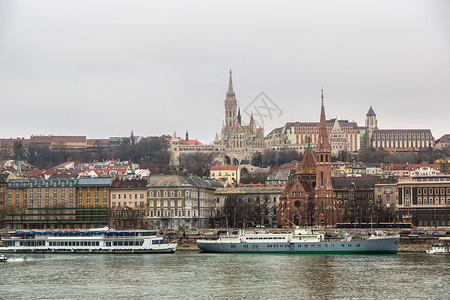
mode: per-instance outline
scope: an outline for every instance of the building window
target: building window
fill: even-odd
[[[178,207],[181,207],[182,205],[182,200],[178,200]]]
[[[112,196],[112,199],[116,199],[116,195],[114,193]]]
[[[149,197],[153,198],[151,197],[154,197],[154,195],[153,191],[150,191],[149,196]]]
[[[168,195],[167,191],[164,191],[164,197],[167,197]]]
[[[161,201],[159,200],[157,200],[157,207],[160,207],[161,205]]]

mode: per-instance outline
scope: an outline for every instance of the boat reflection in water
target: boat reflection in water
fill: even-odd
[[[221,235],[218,240],[213,241],[209,240],[197,240],[197,244],[201,251],[205,252],[224,253],[319,253],[327,253],[382,254],[394,254],[398,252],[399,239],[399,235],[385,235],[381,232],[376,232],[370,235],[352,235],[348,234],[342,237],[326,238],[324,229],[320,227],[305,227],[295,229],[294,233],[284,233],[280,234],[267,231],[238,231],[233,234]]]
[[[53,253],[65,253],[69,252],[86,253],[174,253],[177,247],[177,243],[163,243],[163,238],[157,235],[155,231],[143,230],[121,231],[111,230],[104,228],[85,230],[64,230],[42,231],[16,231],[12,233],[10,238],[2,239],[3,245],[0,249],[0,252],[10,252],[23,253],[30,252]]]

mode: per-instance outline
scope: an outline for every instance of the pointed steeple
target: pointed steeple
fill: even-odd
[[[227,94],[234,94],[232,79],[232,71],[230,68],[229,84],[228,90]]]
[[[229,85],[225,101],[225,125],[228,126],[232,126],[236,123],[237,119],[236,117],[237,109],[237,102],[235,93],[233,89],[231,68],[230,70],[229,81]]]
[[[174,142],[178,141],[177,134],[176,136],[176,131],[174,131],[172,139],[173,143]]]
[[[241,118],[240,107],[239,105],[238,110],[237,121],[239,124],[243,124],[241,122]]]
[[[330,152],[331,150],[328,133],[326,121],[324,105],[323,88],[322,89],[322,93],[321,98],[322,102],[321,109],[320,123],[319,128],[319,133],[318,142],[317,146],[316,151],[325,152]]]
[[[376,114],[373,109],[371,105],[368,112],[366,115],[367,116],[376,116]]]
[[[254,125],[254,122],[253,113],[251,113],[251,116],[249,125]]]
[[[217,132],[216,131],[215,140],[215,141],[219,141],[219,137]]]

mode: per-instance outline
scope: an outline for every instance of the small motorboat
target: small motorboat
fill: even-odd
[[[426,253],[429,254],[450,254],[450,237],[442,237],[440,238],[439,239],[440,243],[435,243],[432,247],[432,249],[426,250]]]
[[[426,250],[426,253],[429,254],[450,254],[450,251],[448,246],[441,244],[434,244],[432,247],[432,249]]]
[[[6,262],[7,261],[7,257],[4,255],[0,255],[0,262]]]

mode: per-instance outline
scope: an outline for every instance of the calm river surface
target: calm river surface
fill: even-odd
[[[115,299],[119,298],[156,299],[162,298],[183,299],[392,299],[449,299],[450,287],[450,257],[403,253],[396,255],[315,255],[269,254],[205,254],[194,252],[181,252],[174,254],[107,255],[101,254],[9,254],[7,263],[0,263],[0,299]]]

